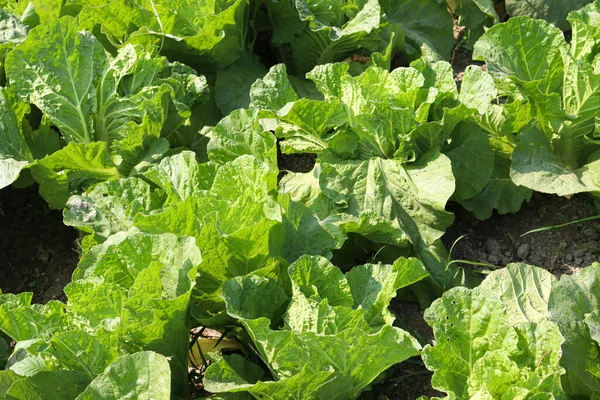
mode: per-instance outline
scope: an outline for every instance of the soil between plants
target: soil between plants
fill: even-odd
[[[53,299],[65,300],[63,289],[70,281],[72,273],[77,264],[79,256],[75,249],[77,234],[74,229],[62,224],[62,211],[51,210],[37,192],[37,187],[18,189],[8,187],[0,190],[0,289],[5,293],[34,292],[33,302],[45,303]]]

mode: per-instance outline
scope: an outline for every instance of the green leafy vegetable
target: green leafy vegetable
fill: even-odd
[[[212,326],[221,326],[229,321],[220,295],[222,284],[230,278],[256,273],[281,281],[284,286],[287,280],[280,270],[304,254],[331,255],[331,249],[340,247],[345,237],[333,222],[319,219],[312,211],[288,198],[282,198],[279,205],[276,195],[275,141],[270,133],[261,131],[254,123],[245,131],[230,129],[231,138],[225,141],[214,141],[209,148],[209,157],[220,162],[197,163],[194,153],[187,151],[165,159],[145,173],[146,181],[134,177],[101,184],[83,196],[75,196],[70,199],[64,212],[65,222],[93,235],[93,241],[103,242],[112,234],[135,228],[150,233],[173,233],[177,235],[195,237],[205,260],[200,266],[195,295],[196,308],[194,312],[197,319]],[[215,129],[224,139],[230,123],[243,127],[253,114],[240,110],[234,112]],[[255,147],[256,155],[266,158],[264,163],[249,155],[237,155]]]
[[[85,390],[81,398],[112,398],[119,398],[127,393],[150,391],[157,393],[186,393],[189,330],[187,314],[198,266],[201,262],[200,253],[192,238],[179,238],[173,235],[148,235],[140,233],[122,233],[113,236],[103,244],[92,248],[81,260],[71,282],[65,289],[69,302],[65,304],[52,300],[46,305],[30,305],[31,294],[12,295],[8,294],[0,296],[0,329],[18,343],[8,362],[9,369],[17,374],[7,393],[26,397],[35,392],[37,397],[48,390],[60,391],[62,382],[68,379],[70,392],[64,392],[65,398],[73,398]],[[129,370],[130,378],[122,373],[124,368]],[[163,354],[138,353],[149,350]],[[138,373],[145,378],[137,380],[133,379]],[[154,376],[147,380],[148,368]],[[172,387],[165,386],[171,380]]]
[[[600,299],[600,265],[596,263],[571,276],[564,276],[553,285],[549,301],[549,311],[551,320],[557,324],[565,339],[561,363],[567,371],[563,379],[563,387],[570,396],[585,396],[589,398],[596,398],[600,393],[600,356],[598,338],[598,310]]]
[[[165,357],[153,352],[141,352],[130,355],[125,355],[119,358],[107,368],[105,372],[94,379],[84,392],[79,395],[76,400],[97,399],[118,399],[134,397],[143,397],[149,399],[162,399],[170,397],[170,374],[168,361]]]
[[[288,270],[292,285],[292,297],[286,312],[281,316],[280,306],[288,302],[285,293],[267,279],[252,275],[232,279],[223,286],[223,294],[229,314],[239,319],[248,332],[272,375],[273,381],[264,380],[260,369],[237,356],[224,356],[210,366],[205,375],[205,386],[210,392],[231,393],[248,392],[258,397],[286,393],[289,398],[320,398],[328,394],[336,398],[357,398],[369,383],[388,367],[418,353],[419,345],[409,334],[391,325],[386,308],[397,290],[425,277],[427,274],[418,260],[400,259],[393,265],[364,265],[344,275],[324,258],[304,256],[291,265]],[[270,329],[282,316],[284,328],[275,330]],[[270,305],[258,299],[273,299]]]
[[[376,64],[389,66],[392,55],[406,43],[404,50],[411,59],[415,59],[422,52],[435,59],[443,59],[448,57],[452,44],[451,38],[452,24],[444,3],[440,1],[428,2],[417,0],[390,1],[386,0],[350,1],[346,2],[334,1],[292,0],[278,1],[266,0],[268,15],[273,27],[271,43],[282,56],[280,60],[288,65],[293,73],[306,73],[317,65],[342,61],[347,58],[351,60],[371,56]],[[426,6],[427,13],[423,12]]]
[[[508,22],[491,27],[475,45],[474,57],[485,61],[490,75],[476,68],[465,71],[464,84],[460,97],[467,106],[478,109],[478,115],[472,118],[490,134],[495,152],[496,164],[493,178],[481,194],[470,199],[462,200],[465,207],[476,212],[479,218],[487,218],[495,207],[502,213],[516,211],[522,201],[531,197],[528,189],[565,196],[583,192],[598,192],[597,163],[599,147],[596,138],[596,111],[598,107],[599,81],[595,64],[597,36],[596,32],[600,3],[596,2],[568,15],[573,28],[573,39],[569,45],[560,30],[544,21],[520,17],[511,18]],[[528,56],[535,53],[536,57]]]
[[[474,111],[459,103],[457,91],[449,64],[417,62],[413,67],[396,69],[390,73],[378,67],[371,67],[357,77],[348,76],[348,65],[342,63],[315,67],[308,75],[322,94],[325,100],[298,99],[282,67],[276,66],[261,80],[253,85],[250,95],[252,106],[262,108],[262,116],[277,120],[275,132],[283,141],[280,146],[285,153],[318,153],[317,162],[312,172],[305,174],[289,174],[280,182],[280,192],[290,195],[293,200],[302,201],[322,218],[339,215],[342,232],[359,234],[379,243],[412,248],[425,264],[439,289],[452,285],[444,266],[430,248],[452,222],[453,216],[445,210],[446,202],[453,196],[459,199],[475,196],[486,184],[492,173],[492,151],[485,133],[467,119]],[[274,95],[263,88],[268,86],[288,88]],[[478,149],[476,156],[471,151],[476,145]]]
[[[526,2],[515,0],[506,0],[506,4],[507,13],[513,17],[520,16],[527,16],[533,18],[537,18],[545,20],[565,31],[569,30],[571,26],[567,20],[568,14],[572,11],[577,10],[592,2],[589,0],[578,0],[566,2],[551,0],[535,0]]]
[[[433,329],[436,337],[436,345],[424,347],[423,358],[426,366],[434,372],[432,383],[434,387],[458,398],[529,398],[537,395],[547,398],[565,398],[559,381],[564,369],[560,366],[563,338],[557,326],[548,320],[546,315],[542,315],[549,293],[551,274],[524,265],[512,264],[506,270],[492,273],[480,287],[474,289],[458,288],[450,289],[425,312],[425,319]],[[540,288],[545,298],[540,299]]]
[[[67,197],[98,182],[138,173],[161,158],[168,149],[168,139],[177,142],[179,129],[189,122],[195,104],[205,101],[208,88],[205,79],[183,64],[170,63],[164,58],[155,56],[140,46],[126,45],[113,57],[108,55],[98,40],[88,32],[80,31],[77,19],[64,17],[40,25],[32,30],[25,41],[7,56],[6,69],[11,88],[20,98],[37,106],[70,145],[33,165],[34,176],[41,185],[41,193],[52,206],[62,207]],[[2,132],[2,141],[15,150],[24,148],[22,137],[26,128],[17,126],[13,117],[10,128]],[[24,149],[17,155],[6,154],[3,158],[11,158],[11,172],[3,186],[15,179],[19,167],[38,158]],[[49,141],[41,135],[53,135],[50,129],[40,130],[38,141]],[[40,158],[53,151],[43,151]]]

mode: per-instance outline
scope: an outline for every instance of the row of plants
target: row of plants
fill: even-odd
[[[233,330],[254,349],[228,355],[208,354],[211,363],[204,375],[204,389],[217,394],[236,394],[235,398],[346,399],[356,397],[387,368],[410,357],[421,355],[426,366],[434,372],[432,386],[447,393],[449,398],[530,399],[597,398],[599,383],[598,370],[600,264],[594,264],[578,274],[557,279],[546,270],[517,263],[492,273],[476,288],[453,287],[426,310],[425,319],[435,332],[436,344],[423,347],[408,332],[393,326],[394,316],[386,309],[396,291],[428,276],[421,263],[413,258],[401,258],[392,264],[368,264],[357,266],[345,274],[323,257],[304,255],[276,278],[259,271],[227,280],[220,290],[227,318],[240,324]],[[187,398],[188,329],[186,308],[195,306],[202,295],[195,278],[201,253],[192,238],[131,232],[117,235],[84,255],[75,273],[73,281],[65,288],[69,301],[65,304],[53,300],[46,305],[30,305],[31,294],[1,295],[0,328],[18,342],[4,370],[0,372],[2,393],[5,399],[51,398],[56,399]]]
[[[64,209],[64,223],[81,231],[82,258],[65,291],[68,301],[31,304],[32,294],[0,294],[0,366],[0,399],[53,399],[188,398],[189,329],[201,326],[227,333],[241,343],[236,354],[211,353],[203,384],[206,391],[228,398],[356,398],[390,366],[419,355],[433,372],[433,386],[454,398],[600,398],[599,286],[600,264],[559,280],[541,269],[515,264],[489,275],[480,285],[481,275],[452,262],[440,239],[453,220],[445,205],[453,200],[483,219],[497,213],[516,212],[534,191],[564,195],[586,192],[595,197],[600,190],[597,105],[600,98],[600,0],[568,15],[572,38],[568,43],[560,29],[545,21],[519,15],[488,29],[474,45],[474,57],[487,65],[467,68],[459,91],[448,59],[453,42],[450,9],[464,21],[485,14],[471,30],[498,19],[493,3],[424,1],[211,1],[195,3],[160,1],[50,1],[0,2],[0,66],[4,76],[0,90],[0,187],[39,184],[40,194],[52,207]],[[428,309],[424,317],[435,333],[436,345],[423,347],[407,332],[395,326],[388,304],[397,294]],[[282,171],[279,153],[317,155],[311,172]],[[398,54],[412,62],[397,68]]]

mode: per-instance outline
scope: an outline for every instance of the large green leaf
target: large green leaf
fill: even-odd
[[[133,0],[114,0],[110,1],[96,0],[88,0],[84,2],[78,2],[77,6],[83,6],[77,15],[78,22],[80,27],[93,32],[94,28],[100,25],[106,37],[106,39],[111,46],[119,47],[126,43],[133,31],[138,29],[144,27],[146,31],[138,33],[147,35],[146,40],[151,44],[158,40],[154,35],[160,31],[160,21],[156,17],[151,9],[146,9],[141,2]],[[103,35],[97,36],[103,40]]]
[[[301,202],[292,200],[289,195],[280,195],[278,201],[282,208],[283,213],[282,217],[283,219],[284,239],[282,252],[282,256],[291,262],[306,254],[311,255],[322,255],[328,258],[332,256],[331,250],[340,248],[346,239],[346,235],[342,231],[338,223],[340,218],[333,216],[329,216],[321,219],[312,209]]]
[[[229,356],[225,356],[216,363],[212,364],[211,369],[206,372],[204,380],[212,391],[218,393],[232,393],[234,397],[237,395],[241,396],[245,393],[249,393],[258,398],[282,398],[298,400],[309,398],[326,398],[330,399],[343,398],[347,395],[347,382],[341,375],[331,371],[314,372],[309,364],[299,373],[287,379],[279,381],[259,381],[259,374],[251,375],[247,370],[263,371],[258,365],[247,362],[243,365],[236,354]],[[247,397],[238,397],[245,400]]]
[[[385,323],[392,324],[394,319],[391,313],[387,310],[387,306],[396,295],[397,290],[411,285],[425,278],[428,274],[421,262],[417,259],[400,258],[391,265],[375,265],[369,264],[355,267],[346,274],[354,302],[354,307],[361,306],[365,311],[365,318],[370,325],[374,326],[381,325]]]
[[[254,275],[249,275],[242,277],[241,276],[230,279],[223,284],[222,291],[222,296],[225,301],[227,313],[231,316],[237,319],[255,319],[263,317],[275,321],[279,319],[288,302],[288,298],[284,290],[274,281],[267,278]],[[264,295],[269,292],[269,296]]]
[[[228,116],[222,119],[212,130],[210,136],[211,138],[207,148],[209,160],[222,164],[231,161],[242,155],[252,155],[259,160],[268,164],[273,170],[277,170],[277,153],[276,138],[269,132],[263,130],[260,125],[257,111],[243,110],[235,110]]]
[[[110,44],[118,47],[127,42],[143,44],[148,47],[157,45],[162,53],[171,59],[184,61],[200,70],[213,69],[217,67],[225,67],[233,63],[245,54],[247,45],[249,4],[247,0],[211,0],[198,4],[187,1],[158,0],[146,1],[114,0],[108,3],[96,0],[91,2],[86,1],[78,19],[86,29],[91,29],[99,23],[108,35]]]
[[[600,11],[600,4],[596,1],[592,2],[587,0],[580,0],[573,3],[592,3],[578,11],[568,14],[568,22],[570,23],[572,31],[571,49],[571,53],[576,59],[580,60],[585,59],[590,62],[596,51],[595,46],[600,38],[597,29],[599,23],[597,17]],[[577,9],[577,6],[572,9]]]
[[[448,59],[452,48],[452,21],[447,9],[447,5],[445,1],[413,0],[384,0],[380,2],[387,15],[388,20],[393,24],[398,23],[402,27],[406,40],[404,51],[412,58],[417,59],[421,54],[439,59]]]
[[[57,208],[63,208],[71,194],[77,193],[94,184],[120,178],[119,172],[108,154],[106,143],[102,142],[95,142],[87,144],[71,143],[64,148],[38,161],[32,168],[33,176],[40,185],[40,193],[51,206]]]
[[[254,108],[277,111],[284,107],[287,103],[297,101],[299,98],[295,91],[287,74],[287,67],[283,64],[277,64],[270,69],[261,79],[257,79],[251,86],[249,94],[250,98],[250,106]]]
[[[600,160],[594,160],[577,169],[573,169],[566,166],[554,151],[545,134],[535,125],[531,125],[521,133],[521,141],[514,149],[510,174],[513,181],[518,185],[522,185],[540,192],[556,194],[563,196],[577,193],[598,191],[600,187]]]
[[[337,204],[346,209],[346,213],[358,220],[365,218],[373,219],[373,223],[389,224],[402,231],[405,239],[414,245],[418,245],[422,239],[427,245],[440,238],[453,220],[453,216],[444,210],[445,204],[454,191],[454,180],[450,163],[446,156],[433,152],[418,163],[404,165],[400,160],[373,159],[365,161],[343,160],[331,160],[322,166],[319,181],[324,194]]]
[[[117,180],[99,184],[88,194],[71,197],[67,202],[64,211],[64,224],[79,227],[84,231],[96,234],[96,241],[104,241],[112,234],[128,230],[133,224],[133,220],[138,213],[146,213],[161,207],[165,200],[161,192],[154,189],[146,182],[137,178]]]
[[[286,62],[293,72],[304,73],[309,71],[316,65],[340,61],[362,48],[372,51],[384,49],[387,44],[380,36],[382,22],[382,11],[378,0],[370,0],[363,2],[354,2],[348,7],[343,7],[343,3],[336,1],[319,2],[308,0],[274,2],[270,0],[267,5],[274,28],[273,37],[273,43],[281,48],[287,59]]]
[[[452,134],[450,143],[444,147],[443,151],[451,161],[453,174],[456,181],[456,189],[452,198],[459,202],[477,195],[482,191],[492,177],[494,166],[490,161],[494,156],[493,150],[490,144],[487,134],[475,124],[470,122],[466,122],[460,124]]]
[[[567,15],[572,11],[578,9],[593,1],[589,0],[575,0],[567,2],[556,0],[533,0],[529,1],[511,0],[505,2],[507,13],[513,17],[524,16],[546,20],[556,26],[565,31],[569,30],[571,26],[567,21]]]
[[[113,363],[100,375],[94,379],[84,392],[79,395],[76,400],[86,400],[99,399],[114,400],[126,398],[142,398],[150,400],[162,400],[170,397],[170,382],[171,378],[168,361],[164,356],[153,352],[142,352],[123,356]]]
[[[248,24],[249,4],[248,0],[213,0],[198,4],[194,2],[171,0],[155,0],[151,2],[146,0],[141,2],[147,10],[151,10],[159,21],[160,33],[164,35],[163,53],[171,58],[186,61],[191,65],[203,69],[214,66],[225,67],[236,61],[246,52]]]
[[[29,112],[29,107],[24,103],[18,101],[10,90],[0,88],[0,188],[6,187],[14,182],[17,178],[22,168],[29,164],[33,159],[33,155],[25,139],[23,132],[22,119],[25,114]]]
[[[548,307],[548,303],[551,293],[552,286],[556,279],[552,274],[543,269],[521,264],[511,264],[487,277],[480,287],[482,287],[499,294],[502,301],[507,308],[507,313],[510,315],[511,323],[532,322],[536,323],[549,318]]]
[[[92,113],[95,109],[97,102],[95,87],[96,80],[103,68],[106,58],[102,45],[88,32],[78,32],[77,21],[69,16],[62,19],[50,21],[31,30],[24,43],[8,55],[6,61],[6,69],[11,85],[19,96],[35,105],[47,115],[59,128],[68,140],[83,143],[90,143],[93,139]]]
[[[31,377],[23,378],[18,380],[12,384],[6,393],[6,399],[17,400],[42,400],[47,398],[51,398],[59,400],[70,400],[74,398],[85,389],[89,382],[89,378],[84,374],[71,371],[43,371]]]
[[[489,29],[474,46],[474,59],[485,60],[488,70],[496,79],[509,77],[529,91],[539,90],[544,94],[548,94],[558,91],[562,86],[562,76],[564,69],[562,54],[567,46],[563,35],[560,30],[545,22],[516,16],[505,23],[497,25]],[[527,56],[534,53],[539,55],[535,57]]]
[[[597,311],[600,304],[600,264],[594,264],[571,276],[566,275],[553,284],[549,302],[550,319],[557,324],[565,339],[561,364],[567,369],[567,373],[563,379],[563,385],[567,393],[572,396],[586,396],[590,398],[597,398],[600,394],[600,350],[597,340],[597,332],[593,330],[593,320],[597,321]]]
[[[17,14],[21,14],[21,20],[29,26],[34,27],[43,22],[55,20],[60,17],[63,10],[62,8],[64,4],[61,0],[33,0],[29,2],[19,2],[13,6],[8,7],[11,9]]]
[[[144,175],[145,177],[160,188],[168,197],[167,203],[177,203],[186,200],[194,195],[210,189],[215,179],[215,168],[208,164],[201,164],[197,162],[195,153],[189,151],[184,151],[176,155],[164,159],[158,164],[147,171]]]
[[[220,110],[226,115],[237,109],[244,108],[248,108],[250,104],[250,90],[254,82],[258,79],[262,78],[267,72],[263,64],[255,57],[248,56],[239,60],[235,63],[225,68],[220,68],[217,72],[217,78],[215,86],[216,96],[216,102]]]

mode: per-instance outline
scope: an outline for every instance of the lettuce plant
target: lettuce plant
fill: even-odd
[[[292,285],[292,298],[288,298],[283,290],[267,278],[253,275],[231,279],[224,284],[223,293],[229,315],[239,320],[250,336],[261,358],[266,364],[272,379],[265,378],[263,369],[238,355],[218,356],[206,372],[204,383],[207,390],[217,393],[249,393],[258,398],[314,398],[355,399],[382,372],[390,366],[417,354],[420,347],[417,341],[406,332],[391,325],[394,318],[386,308],[399,288],[412,284],[428,274],[417,259],[399,259],[392,265],[365,265],[356,267],[345,275],[323,258],[303,256],[290,266],[288,272]],[[278,328],[281,318],[284,326]]]
[[[206,1],[195,3],[166,0],[116,0],[106,1],[100,0],[70,1],[40,0],[29,2],[19,2],[10,0],[0,6],[13,14],[21,16],[20,20],[31,28],[65,16],[76,16],[79,29],[91,31],[111,52],[128,44],[140,44],[147,48],[155,46],[161,53],[172,60],[183,61],[192,66],[203,70],[226,66],[234,62],[247,51],[249,31],[250,0]]]
[[[595,399],[600,393],[598,314],[600,264],[596,263],[571,276],[564,276],[559,280],[545,270],[523,264],[510,264],[505,269],[494,272],[476,289],[455,288],[448,291],[426,311],[425,318],[434,330],[437,344],[423,348],[423,358],[428,368],[434,371],[432,383],[438,389],[458,398],[586,398]]]
[[[561,366],[562,344],[566,342],[557,326],[548,319],[548,303],[555,278],[547,271],[522,264],[511,264],[504,269],[493,273],[476,289],[456,288],[450,289],[425,312],[425,319],[434,331],[436,341],[433,346],[426,346],[423,351],[423,359],[427,367],[434,371],[432,382],[434,388],[448,393],[449,398],[527,399],[531,398],[566,399],[561,383],[561,376],[566,372]]]
[[[581,9],[594,0],[574,0],[570,1],[552,0],[504,0],[446,0],[451,11],[458,18],[458,25],[466,28],[466,45],[471,47],[489,27],[502,21],[499,12],[504,11],[511,18],[522,16],[544,20],[565,31],[572,29],[567,17],[570,12]]]
[[[84,195],[71,197],[64,211],[64,222],[92,234],[85,239],[86,247],[95,242],[103,242],[114,233],[135,229],[154,234],[170,232],[180,236],[195,236],[203,256],[195,292],[195,317],[204,324],[217,327],[232,322],[225,312],[225,305],[220,296],[222,284],[228,279],[253,273],[268,276],[285,286],[286,279],[281,271],[303,254],[331,256],[331,250],[340,246],[345,237],[336,225],[326,220],[320,220],[310,209],[284,196],[278,197],[276,193],[276,171],[270,163],[260,161],[250,155],[243,155],[226,162],[235,151],[248,150],[242,143],[250,143],[263,157],[275,156],[275,141],[269,132],[254,131],[249,127],[245,142],[241,131],[233,130],[230,139],[222,145],[215,141],[210,148],[210,157],[225,164],[213,161],[199,165],[193,153],[188,151],[165,159],[144,174],[145,180],[133,177],[100,184]],[[230,123],[238,115],[246,115],[245,111],[228,116]],[[226,129],[224,123],[215,129]]]
[[[407,68],[399,68],[390,72],[374,66],[357,76],[351,76],[346,63],[331,64],[317,67],[306,76],[314,82],[320,93],[320,98],[299,98],[282,65],[276,66],[261,80],[255,81],[250,92],[251,108],[261,110],[261,122],[282,140],[280,144],[283,153],[317,153],[317,162],[312,172],[287,174],[280,182],[279,190],[312,209],[322,219],[338,215],[341,231],[361,235],[375,242],[413,251],[425,264],[432,276],[434,294],[451,284],[451,272],[446,271],[443,259],[433,248],[453,220],[453,215],[444,209],[450,197],[457,200],[475,196],[485,185],[493,172],[492,151],[485,133],[467,118],[475,111],[460,104],[450,65],[443,62],[430,64],[420,61]]]
[[[563,389],[573,398],[589,398],[594,399],[600,397],[600,315],[599,311],[600,303],[600,264],[596,263],[571,276],[563,276],[560,280],[553,283],[548,305],[551,320],[556,323],[565,339],[561,364],[567,371],[562,380]]]
[[[155,235],[122,233],[91,249],[81,260],[71,282],[64,288],[69,301],[65,304],[54,300],[45,305],[31,304],[31,293],[0,295],[0,329],[17,343],[4,369],[0,373],[0,398],[39,398],[40,394],[57,399],[114,399],[146,393],[168,399],[171,393],[184,397],[187,392],[187,358],[189,338],[188,311],[197,268],[202,259],[193,238],[179,238],[171,234]]]
[[[554,0],[535,0],[526,2],[517,0],[505,0],[506,12],[512,17],[523,16],[544,20],[554,25],[564,31],[570,30],[571,26],[567,18],[570,12],[577,10],[594,1],[590,0],[577,0],[566,2]]]
[[[106,53],[100,42],[88,32],[80,32],[75,18],[66,17],[49,21],[31,30],[26,40],[6,56],[6,71],[10,86],[0,95],[6,107],[2,108],[3,129],[0,153],[3,165],[2,186],[12,183],[23,167],[29,166],[44,198],[54,207],[62,207],[71,193],[79,191],[95,183],[139,173],[162,157],[168,151],[170,143],[176,146],[186,134],[198,133],[185,130],[194,106],[206,100],[208,88],[205,79],[183,64],[171,63],[137,45],[126,45],[114,57]],[[35,105],[45,115],[42,124],[35,128],[24,121],[28,108],[21,100]],[[60,133],[60,139],[51,127],[56,127]]]
[[[532,190],[564,196],[584,192],[594,193],[599,191],[598,170],[597,111],[599,95],[599,75],[596,67],[597,49],[597,17],[600,13],[600,3],[596,2],[570,14],[569,20],[573,28],[571,44],[567,44],[561,30],[543,21],[517,17],[490,29],[475,45],[474,57],[486,61],[489,74],[475,67],[466,70],[461,98],[466,105],[479,109],[478,122],[491,136],[496,155],[494,178],[480,196],[463,204],[482,218],[490,216],[492,208],[498,208],[500,212],[517,211],[522,201],[528,199]]]
[[[273,25],[271,42],[282,56],[281,62],[285,62],[293,73],[306,73],[317,65],[340,61],[359,54],[367,57],[374,53],[380,53],[389,63],[396,50],[402,48],[411,59],[417,58],[422,51],[435,58],[443,59],[448,57],[452,46],[452,23],[443,1],[399,0],[338,1],[290,0],[279,1],[265,0],[269,19]]]

